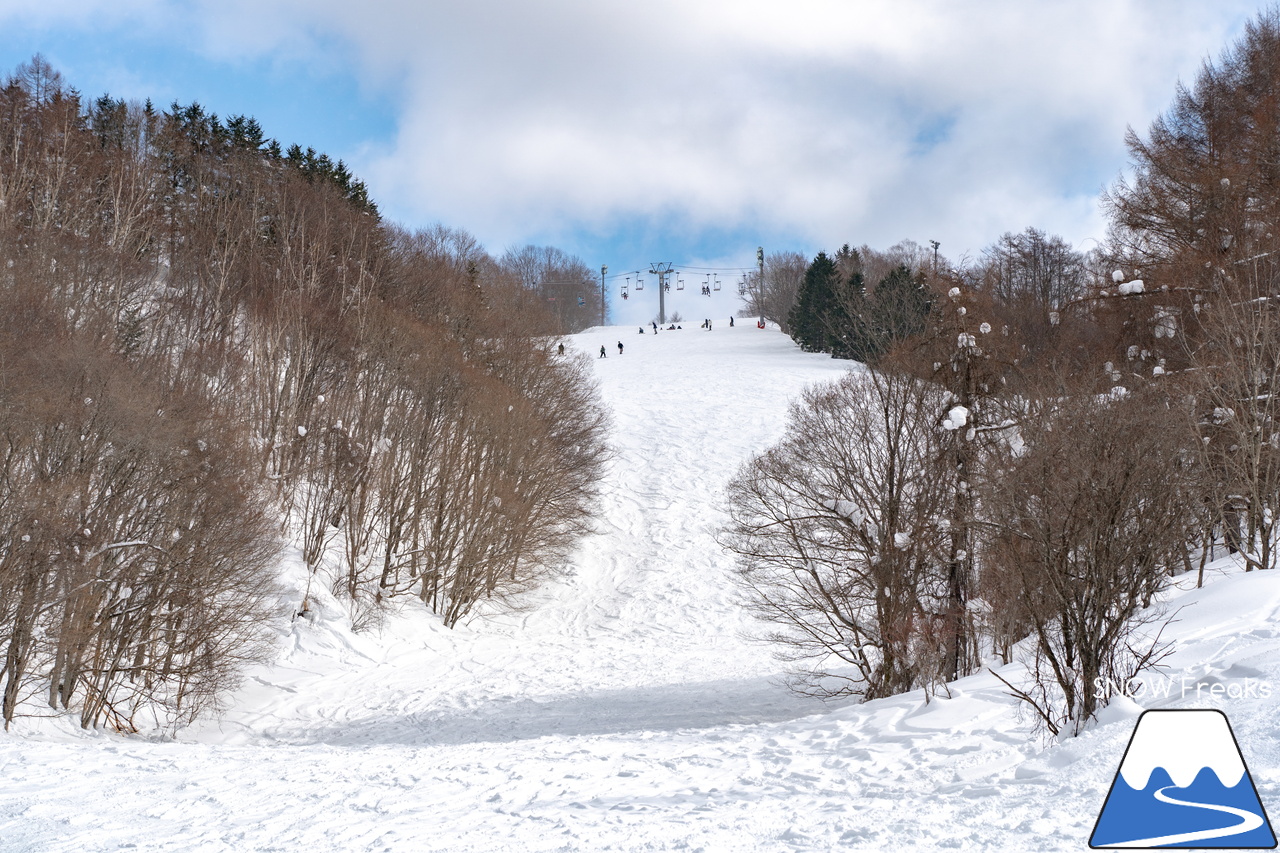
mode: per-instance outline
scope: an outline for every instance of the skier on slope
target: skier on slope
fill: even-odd
[[[617,346],[620,356],[623,352],[624,347],[622,342],[618,340]]]
[[[599,358],[606,358],[607,356],[606,347],[602,344],[600,348]]]

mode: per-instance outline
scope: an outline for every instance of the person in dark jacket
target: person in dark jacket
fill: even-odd
[[[617,346],[620,356],[623,352],[624,347],[622,342],[618,340]]]
[[[599,358],[606,358],[607,356],[606,347],[602,344],[600,348]]]

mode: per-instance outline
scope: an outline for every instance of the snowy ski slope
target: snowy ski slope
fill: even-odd
[[[1227,560],[1216,563],[1207,589],[1172,591],[1177,649],[1160,681],[1171,695],[1116,701],[1098,726],[1063,744],[1045,744],[988,673],[967,678],[928,704],[919,692],[862,705],[825,706],[789,695],[777,682],[783,669],[751,632],[725,580],[732,561],[715,545],[723,485],[744,458],[780,436],[788,402],[808,383],[836,376],[849,364],[799,352],[779,331],[746,324],[703,332],[694,321],[680,331],[638,335],[635,327],[588,330],[572,341],[591,358],[614,420],[615,459],[601,500],[599,532],[583,544],[568,576],[538,593],[526,612],[485,616],[449,632],[416,610],[389,620],[381,630],[352,635],[337,603],[323,598],[316,622],[281,620],[279,661],[252,673],[221,720],[202,723],[172,739],[82,732],[65,720],[27,719],[0,740],[0,851],[196,850],[200,851],[1083,850],[1141,707],[1219,707],[1229,715],[1264,804],[1280,804],[1280,573],[1243,574]],[[305,582],[296,558],[284,568],[292,584]]]

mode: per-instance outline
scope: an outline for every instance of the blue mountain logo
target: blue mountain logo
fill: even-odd
[[[1278,844],[1226,716],[1218,710],[1161,710],[1144,712],[1139,719],[1090,839],[1090,848],[1134,848],[1271,849]]]

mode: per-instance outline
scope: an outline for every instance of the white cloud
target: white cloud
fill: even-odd
[[[353,27],[370,57],[403,50],[408,32],[421,37],[399,57],[407,69],[405,118],[394,146],[366,168],[391,207],[422,217],[469,223],[485,240],[512,241],[535,224],[542,231],[668,210],[690,227],[750,225],[802,234],[817,244],[938,237],[957,251],[978,249],[1001,231],[1036,224],[1078,239],[1101,230],[1093,199],[1123,164],[1122,135],[1128,122],[1142,128],[1171,97],[1177,76],[1191,74],[1202,57],[1219,49],[1239,15],[1197,4],[969,2],[811,3],[655,3],[606,16],[595,3],[558,3],[533,11],[482,3],[446,14],[406,10],[360,26],[342,7],[331,11],[336,25]],[[919,137],[929,126],[941,132],[932,140]]]
[[[439,220],[471,230],[492,248],[552,235],[661,219],[682,228],[798,235],[812,246],[940,239],[948,255],[978,250],[1003,231],[1037,225],[1077,241],[1102,234],[1095,196],[1125,164],[1122,138],[1127,123],[1142,130],[1171,99],[1177,77],[1191,78],[1203,57],[1216,54],[1254,9],[1253,3],[1137,0],[1066,0],[1051,4],[1009,0],[654,0],[640,5],[587,0],[351,3],[343,0],[203,0],[194,6],[166,5],[166,18],[189,17],[204,52],[225,59],[283,54],[325,66],[352,60],[363,86],[395,92],[400,106],[398,134],[350,158],[392,216],[422,223]],[[116,6],[87,0],[76,8],[91,15]],[[133,0],[137,14],[159,15],[153,3]]]

